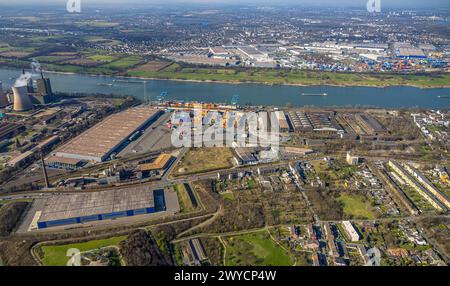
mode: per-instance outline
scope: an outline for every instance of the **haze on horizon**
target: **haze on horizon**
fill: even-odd
[[[281,5],[285,4],[298,5],[319,6],[324,7],[359,7],[357,6],[365,7],[367,0],[289,0],[131,0],[126,2],[119,0],[81,0],[84,5],[94,6],[107,4],[117,6],[123,6],[153,4],[163,5],[180,4],[224,5],[222,4],[235,5],[237,4],[242,5]],[[446,0],[381,0],[384,7],[401,8],[450,8],[450,1]],[[12,4],[10,0],[0,0],[0,5],[9,6],[31,5],[35,6],[58,5],[65,5],[66,0],[15,0]]]

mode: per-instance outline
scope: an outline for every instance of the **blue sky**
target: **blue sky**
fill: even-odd
[[[187,4],[191,3],[200,4],[262,4],[281,4],[290,3],[299,5],[300,4],[318,6],[316,5],[333,7],[340,6],[360,6],[364,7],[367,1],[368,0],[130,0],[126,1],[122,0],[80,0],[87,5],[89,4],[120,3],[124,5],[130,5],[133,3],[146,4],[144,3],[155,4],[178,4],[183,3]],[[382,6],[389,7],[407,8],[422,7],[429,7],[450,8],[450,0],[381,0]],[[0,4],[6,4],[10,6],[14,5],[27,4],[41,5],[50,4],[64,5],[67,0],[0,0]]]

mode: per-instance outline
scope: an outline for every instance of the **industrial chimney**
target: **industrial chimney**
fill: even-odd
[[[3,91],[2,83],[0,80],[0,108],[1,108],[5,107],[10,104],[9,103],[5,93]]]
[[[18,87],[12,87],[12,89],[14,96],[14,111],[25,111],[29,110],[33,108],[33,105],[30,98],[28,94],[27,86],[22,86]]]

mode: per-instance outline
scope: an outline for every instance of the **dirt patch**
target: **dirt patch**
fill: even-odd
[[[87,67],[92,67],[97,66],[101,64],[101,62],[96,61],[83,58],[79,58],[77,59],[73,59],[63,62],[65,64],[80,66]]]
[[[0,240],[0,257],[4,265],[13,266],[37,266],[36,262],[31,255],[30,250],[35,241],[31,240],[25,240],[17,238],[18,239],[6,240]]]
[[[9,58],[20,58],[20,59],[28,57],[28,56],[32,54],[27,52],[13,51],[7,51],[0,53],[0,57],[1,56]]]

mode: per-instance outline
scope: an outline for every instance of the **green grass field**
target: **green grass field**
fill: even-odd
[[[114,69],[128,69],[133,67],[137,65],[143,61],[144,60],[140,57],[136,56],[128,56],[130,57],[125,57],[112,62],[103,66],[104,67]]]
[[[282,248],[273,241],[267,232],[256,233],[227,238],[227,245],[226,266],[245,266],[249,265],[254,266],[292,266],[294,262],[291,256]]]
[[[182,67],[178,64],[174,64],[159,72],[141,71],[129,71],[127,75],[141,77],[188,80],[209,81],[240,82],[249,82],[273,84],[319,85],[361,86],[373,86],[377,87],[403,85],[407,85],[421,87],[433,87],[450,86],[450,74],[430,75],[410,75],[388,74],[373,74],[341,73],[294,70],[254,69],[243,70],[220,68],[198,68]]]
[[[231,201],[236,201],[236,197],[235,197],[233,192],[229,191],[230,192],[221,193],[222,197],[226,200]]]
[[[41,248],[43,255],[42,262],[44,266],[65,266],[69,258],[66,256],[68,250],[73,248],[78,249],[82,252],[88,251],[110,246],[118,246],[120,242],[126,238],[126,236],[120,236],[107,239],[99,240],[87,241],[89,242],[71,244],[54,246],[42,246]]]
[[[91,55],[87,57],[88,59],[96,61],[105,62],[111,62],[118,59],[116,56],[109,55],[95,54],[96,55]]]
[[[370,202],[362,196],[359,195],[341,194],[337,201],[343,203],[344,207],[344,216],[347,218],[372,219],[376,219],[376,216],[372,206]]]

